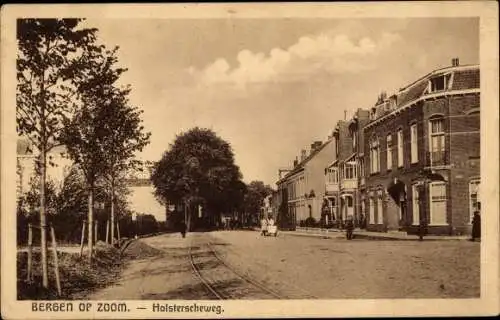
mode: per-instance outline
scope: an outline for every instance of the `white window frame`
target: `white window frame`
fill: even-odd
[[[376,224],[375,217],[375,202],[373,197],[370,197],[369,200],[369,224]]]
[[[432,78],[429,80],[427,89],[428,93],[442,92],[451,89],[452,80],[453,80],[452,73],[447,73]],[[438,90],[433,85],[433,81],[437,80],[442,78],[443,82],[443,88]]]
[[[338,182],[338,168],[336,167],[332,167],[328,169],[328,183],[335,184],[339,183]]]
[[[387,167],[387,171],[392,170],[392,165],[393,161],[392,157],[393,153],[392,136],[392,134],[388,134],[386,138],[387,157],[386,165]]]
[[[377,224],[383,224],[383,204],[382,197],[377,197]]]
[[[429,192],[430,214],[430,221],[429,225],[438,226],[444,226],[448,225],[448,221],[441,222],[441,223],[432,221],[434,217],[433,206],[433,202],[445,202],[445,220],[447,220],[447,196],[448,198],[447,191],[447,186],[445,182],[433,182],[429,184]],[[436,188],[436,186],[444,186],[444,190],[445,194],[444,199],[438,200],[434,200],[433,197],[434,188]]]
[[[441,117],[436,117],[429,120],[429,146],[431,166],[434,162],[433,160],[433,156],[435,152],[442,152],[442,157],[444,157],[445,147],[445,142],[444,117],[439,116]],[[437,122],[441,122],[441,131],[435,132],[433,132],[433,124]],[[441,140],[440,143],[440,148],[435,148],[433,142],[439,140],[437,139]]]
[[[397,133],[398,147],[398,166],[399,168],[404,166],[404,145],[403,130],[401,129],[399,129]]]
[[[362,213],[364,217],[366,220],[366,208],[365,199],[361,199],[360,203],[361,215]]]
[[[410,126],[411,140],[411,164],[418,163],[418,131],[417,124],[413,124]]]
[[[359,158],[359,163],[358,161],[359,165],[359,177],[361,178],[365,176],[365,175],[364,159],[363,158]]]
[[[370,160],[371,168],[370,172],[372,173],[376,173],[380,172],[380,147],[379,143],[378,138],[373,138],[370,142]]]
[[[474,208],[474,206],[472,202],[472,195],[476,193],[476,203],[480,204],[481,203],[480,194],[480,178],[476,178],[469,181],[469,190],[468,194],[469,204],[469,211],[470,215],[468,223],[471,224],[472,222],[473,217],[474,213],[477,209],[478,208]]]
[[[418,185],[413,183],[412,188],[412,224],[415,225],[419,225],[420,223],[420,205],[419,200],[420,195],[418,189]]]
[[[355,161],[349,161],[344,164],[344,178],[347,179],[351,180],[353,179],[357,179],[357,162]]]

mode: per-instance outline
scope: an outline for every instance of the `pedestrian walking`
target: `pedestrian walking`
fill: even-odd
[[[419,241],[423,241],[424,236],[427,234],[427,224],[426,217],[422,215],[421,216],[419,222],[419,227],[418,231],[419,237]]]
[[[346,232],[346,236],[347,240],[352,240],[353,236],[354,224],[353,216],[351,215],[350,214],[347,218],[345,225]]]
[[[472,236],[471,241],[474,241],[481,238],[481,222],[480,215],[479,211],[475,211],[474,214],[472,221]]]
[[[185,238],[187,230],[187,226],[185,222],[183,221],[181,221],[179,227],[180,230],[179,230],[183,238]]]
[[[361,213],[360,216],[360,229],[365,229],[366,227],[366,221],[365,217],[363,213]]]

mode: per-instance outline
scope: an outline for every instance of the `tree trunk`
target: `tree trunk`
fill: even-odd
[[[186,208],[186,221],[185,221],[187,228],[187,232],[190,232],[191,230],[191,210],[192,212],[190,205],[187,205]]]
[[[89,188],[88,201],[88,259],[89,265],[92,261],[93,245],[93,185],[91,184]]]
[[[114,178],[112,178],[111,185],[111,211],[110,216],[111,214],[111,244],[114,245],[115,234],[114,229],[115,231],[114,225],[115,227],[115,211],[114,213],[115,207],[115,193]]]
[[[42,282],[44,288],[48,288],[48,272],[47,249],[47,232],[46,209],[45,211],[46,203],[45,191],[46,189],[46,151],[44,143],[42,143],[40,153],[40,166],[41,174],[40,197],[40,219],[41,241],[41,252],[42,274]]]

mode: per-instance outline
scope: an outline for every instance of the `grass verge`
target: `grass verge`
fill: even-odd
[[[58,258],[62,296],[57,295],[56,283],[54,269],[54,261],[52,252],[49,250],[48,254],[49,268],[49,288],[43,288],[42,283],[41,261],[40,252],[33,252],[33,280],[31,284],[26,281],[27,273],[27,252],[17,252],[17,300],[49,300],[62,299],[69,300],[82,299],[91,292],[99,288],[105,287],[115,281],[119,275],[123,267],[124,260],[121,259],[119,250],[101,243],[97,243],[95,254],[92,264],[89,264],[85,253],[80,259],[79,254],[75,253],[58,252]]]

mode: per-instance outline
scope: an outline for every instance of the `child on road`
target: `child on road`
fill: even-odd
[[[266,235],[267,230],[267,226],[268,222],[266,218],[262,218],[261,221],[261,235]]]

